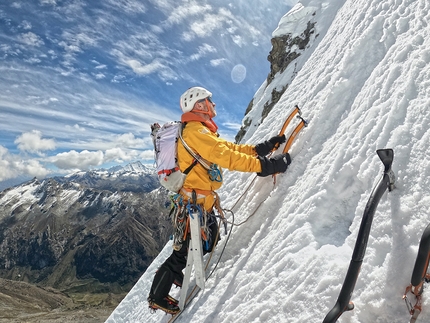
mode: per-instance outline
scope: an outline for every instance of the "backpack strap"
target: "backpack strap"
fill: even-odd
[[[190,166],[186,168],[184,172],[183,172],[186,176],[189,173],[198,162],[195,158],[194,160]]]
[[[178,135],[181,141],[185,148],[188,152],[194,159],[193,163],[184,171],[184,174],[188,174],[197,163],[200,163],[205,169],[210,170],[211,168],[200,155],[197,154],[187,145],[182,136],[182,133],[183,129],[186,125],[186,123],[181,123],[181,125],[179,128]]]

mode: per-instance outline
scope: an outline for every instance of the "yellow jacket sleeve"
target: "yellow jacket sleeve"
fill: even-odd
[[[182,136],[187,145],[196,153],[204,159],[210,164],[217,164],[219,167],[242,172],[261,172],[261,163],[256,157],[254,146],[250,145],[237,145],[220,138],[200,122],[192,121],[187,123],[183,131]],[[207,170],[201,164],[196,164],[188,175],[185,182],[184,187],[211,190],[215,190],[221,186],[221,183],[210,182]],[[193,163],[193,158],[184,147],[180,141],[178,144],[178,153],[179,165],[182,172]]]

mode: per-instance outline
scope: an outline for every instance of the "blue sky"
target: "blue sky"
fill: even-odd
[[[233,140],[248,105],[256,91],[266,78],[270,67],[267,57],[271,48],[270,39],[280,19],[296,1],[242,0],[238,1],[118,0],[91,1],[55,0],[7,1],[0,3],[0,181],[24,175],[43,177],[54,174],[96,168],[138,160],[149,163],[153,156],[148,126],[154,122],[161,122],[180,119],[179,97],[189,87],[198,85],[210,89],[217,104],[218,115],[215,120],[223,137]]]

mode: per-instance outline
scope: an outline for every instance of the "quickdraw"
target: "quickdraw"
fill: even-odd
[[[403,296],[403,298],[407,307],[408,311],[411,316],[410,323],[414,323],[417,319],[422,310],[422,295],[424,288],[424,282],[430,282],[430,274],[427,272],[429,264],[430,256],[430,223],[424,231],[421,238],[418,252],[412,275],[411,280],[411,284],[407,286]],[[409,292],[414,296],[416,301],[414,306],[410,301],[407,296]]]
[[[403,298],[407,307],[408,311],[411,316],[411,318],[410,323],[414,323],[418,317],[422,310],[421,304],[422,302],[421,296],[421,292],[417,293],[415,292],[419,289],[414,288],[414,286],[410,285],[406,288]],[[415,305],[412,305],[411,301],[408,299],[407,295],[410,291],[415,297],[416,301]]]
[[[220,182],[222,182],[222,175],[220,170],[217,164],[213,164],[209,167],[211,168],[208,170],[209,177],[211,181]]]

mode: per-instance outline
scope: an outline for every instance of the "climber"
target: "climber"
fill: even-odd
[[[219,198],[216,192],[222,185],[222,168],[244,172],[256,172],[258,176],[264,177],[273,174],[285,172],[291,161],[290,154],[280,154],[271,158],[266,157],[276,145],[285,142],[285,136],[275,136],[264,142],[256,145],[240,144],[235,144],[220,138],[217,132],[218,128],[213,119],[216,115],[216,106],[212,99],[212,93],[201,87],[193,87],[184,92],[180,98],[180,107],[182,111],[181,121],[184,125],[182,137],[187,146],[208,165],[210,165],[210,169],[205,168],[200,162],[196,164],[186,177],[183,185],[177,195],[175,204],[177,213],[176,219],[182,219],[174,224],[175,230],[172,254],[168,257],[155,274],[148,299],[150,309],[160,309],[173,315],[180,311],[177,300],[168,295],[173,284],[181,287],[183,275],[182,271],[185,267],[188,250],[189,234],[184,232],[187,215],[187,208],[180,207],[190,202],[197,206],[203,211],[207,225],[202,231],[206,233],[204,238],[206,245],[204,253],[210,252],[217,242],[218,232],[218,226],[215,216],[214,209],[219,209]],[[178,161],[181,172],[186,169],[196,160],[178,139]]]

